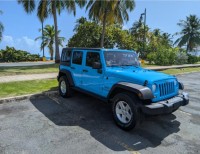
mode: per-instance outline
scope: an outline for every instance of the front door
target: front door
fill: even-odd
[[[94,62],[98,62],[102,64],[100,56],[100,53],[97,51],[88,51],[86,54],[86,59],[83,68],[82,80],[82,84],[81,87],[86,90],[94,93],[97,94],[101,95],[102,94],[103,84],[103,73],[102,69],[95,69],[92,67]]]

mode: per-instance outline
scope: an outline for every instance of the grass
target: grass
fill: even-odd
[[[58,70],[59,64],[52,64],[48,65],[34,66],[18,67],[0,67],[0,76],[18,75],[21,74],[32,74],[47,73],[58,72]]]
[[[145,68],[147,67],[160,66],[158,65],[145,63],[141,63],[141,67]]]
[[[45,79],[47,80],[42,80],[24,81],[14,82],[4,83],[0,83],[1,90],[0,91],[0,98],[15,96],[38,93],[46,91],[53,90],[57,89],[58,83],[56,79]]]
[[[200,67],[188,67],[188,68],[174,69],[169,69],[161,71],[162,72],[164,73],[173,75],[185,73],[188,73],[192,72],[190,73],[195,72],[200,72]]]
[[[38,93],[46,91],[53,90],[57,89],[58,83],[56,79],[46,79],[44,80],[39,80],[27,81],[23,81],[4,83],[0,83],[0,89],[1,87],[0,94],[0,98],[23,95],[27,94],[31,94]],[[27,69],[27,66],[23,71],[23,68],[20,72],[19,69],[14,68],[17,72],[24,73],[32,73],[37,72],[35,73],[42,72],[40,73],[48,72],[52,72],[52,70],[57,72],[57,66],[55,65],[53,66],[35,66],[30,69]],[[189,67],[191,68],[173,69],[168,69],[160,72],[162,72],[168,74],[176,75],[177,74],[193,72],[200,72],[200,67],[192,67],[194,68]],[[0,72],[6,72],[1,70],[0,70]],[[10,72],[11,70],[7,71]]]

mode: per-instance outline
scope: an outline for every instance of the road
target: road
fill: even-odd
[[[53,153],[60,154],[64,153],[77,154],[75,153],[87,154],[128,153],[134,154],[139,153],[145,154],[149,153],[160,154],[177,153],[184,154],[188,153],[195,154],[200,153],[200,79],[199,81],[200,72],[178,76],[179,80],[185,84],[185,91],[190,93],[190,103],[188,106],[182,107],[173,114],[160,116],[146,117],[145,119],[138,128],[129,132],[123,131],[116,126],[113,121],[111,111],[110,104],[105,104],[98,100],[79,93],[75,93],[76,95],[69,99],[65,99],[58,96],[50,97],[44,96],[36,99],[24,100],[17,102],[13,102],[0,104],[0,154],[7,153],[28,153],[32,154],[39,153]]]
[[[52,64],[56,63],[52,61],[47,62],[49,61],[45,62],[40,61],[38,62],[22,62],[8,63],[0,63],[0,67],[11,67],[26,66],[31,66],[46,65]]]

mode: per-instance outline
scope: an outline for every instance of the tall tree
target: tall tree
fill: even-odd
[[[163,44],[165,44],[169,46],[172,46],[173,42],[172,40],[173,36],[172,38],[171,34],[167,33],[163,33],[162,36]]]
[[[76,20],[76,22],[75,29],[74,27],[73,31],[77,31],[79,26],[82,24],[86,23],[87,21],[88,20],[84,17],[82,17]]]
[[[53,46],[55,43],[55,30],[54,26],[46,25],[44,29],[43,36],[40,36],[35,39],[36,40],[41,39],[42,41],[41,46],[41,50],[44,47],[48,47],[50,55],[50,59],[53,60],[54,51]],[[61,46],[63,46],[62,43],[65,39],[64,37],[58,37],[58,44]],[[58,36],[60,32],[60,31],[59,29],[58,32]],[[41,31],[41,29],[38,30]]]
[[[86,0],[40,0],[38,6],[37,11],[37,15],[39,18],[41,22],[42,22],[51,15],[53,15],[55,31],[55,50],[56,52],[55,57],[55,61],[56,63],[60,62],[59,44],[58,37],[58,29],[57,18],[57,14],[59,14],[62,12],[60,11],[66,10],[70,13],[72,12],[75,16],[76,12],[76,4],[81,7],[82,7],[86,4]],[[27,13],[32,13],[34,10],[36,6],[36,0],[18,0],[18,3],[22,5]]]
[[[102,29],[101,40],[100,47],[103,47],[104,45],[104,41],[106,26],[106,24],[111,24],[116,23],[123,24],[124,21],[128,21],[129,19],[128,11],[132,11],[134,9],[135,5],[135,4],[134,0],[114,0],[116,1],[110,0],[105,0],[101,1],[97,0],[89,0],[89,1],[86,8],[88,10],[89,8],[89,18],[95,21],[101,22],[103,26]]]
[[[4,27],[2,23],[0,21],[0,42],[2,39],[2,34],[4,30]],[[0,14],[2,14],[3,13],[0,9]]]
[[[186,20],[180,20],[180,21],[177,25],[181,27],[182,28],[181,32],[178,32],[174,35],[180,35],[180,39],[179,37],[175,42],[176,45],[177,43],[179,47],[186,45],[186,49],[187,51],[191,51],[200,44],[200,19],[195,15],[191,15],[186,17]]]

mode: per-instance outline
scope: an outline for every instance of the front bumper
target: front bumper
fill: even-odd
[[[189,102],[189,95],[187,93],[183,92],[184,93],[180,94],[179,95],[174,97],[167,100],[162,101],[154,103],[150,103],[152,104],[142,106],[142,109],[143,113],[150,115],[154,115],[165,114],[170,113],[176,110],[181,106],[184,106],[188,104]]]

